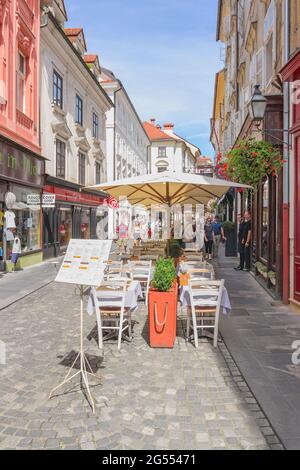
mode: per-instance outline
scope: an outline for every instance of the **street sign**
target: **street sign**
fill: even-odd
[[[41,203],[40,196],[39,194],[28,194],[27,197],[27,205],[32,206],[40,206]]]
[[[113,197],[109,197],[108,200],[108,206],[113,209],[115,209],[119,207],[119,204],[117,199]]]
[[[54,208],[55,206],[56,199],[56,195],[54,194],[43,194],[42,199],[42,207],[45,208]]]

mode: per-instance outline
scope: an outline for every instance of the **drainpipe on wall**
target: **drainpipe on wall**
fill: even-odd
[[[282,256],[283,286],[282,299],[284,304],[288,304],[290,296],[290,250],[289,217],[290,207],[289,203],[290,199],[289,182],[289,168],[290,152],[289,145],[285,144],[283,149],[284,155],[284,159],[288,161],[283,166],[283,225]],[[290,54],[290,0],[284,0],[284,64],[288,63]],[[284,136],[284,142],[289,143],[290,139],[289,129],[290,125],[290,90],[289,83],[285,82],[283,85],[284,99],[284,114],[283,118]]]

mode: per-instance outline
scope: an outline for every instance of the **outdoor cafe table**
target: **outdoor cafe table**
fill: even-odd
[[[227,289],[224,287],[223,289],[221,301],[221,310],[224,315],[229,314],[231,310],[231,305]],[[190,301],[189,287],[187,286],[181,286],[180,289],[180,301],[182,306],[186,306],[190,307],[191,302]],[[203,299],[203,305],[208,306],[210,301],[213,302],[214,298],[209,299],[205,296]],[[201,281],[199,281],[200,285]],[[201,296],[198,297],[201,298]]]
[[[138,305],[138,298],[142,296],[142,292],[141,285],[139,281],[130,281],[126,289],[125,300],[125,307],[129,307],[131,311],[137,310]],[[115,297],[119,297],[119,292],[113,290],[113,288],[108,290],[101,290],[101,286],[98,288],[96,288],[97,296],[99,302],[107,304],[108,306],[112,303],[110,301]],[[90,316],[92,316],[94,312],[94,305],[92,296],[90,295],[88,300],[87,311]],[[112,285],[113,287],[113,280]]]

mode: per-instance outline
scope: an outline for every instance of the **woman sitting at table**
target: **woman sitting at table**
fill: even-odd
[[[213,246],[215,239],[213,228],[212,221],[210,217],[208,217],[204,228],[204,237],[206,253],[207,257],[211,260],[212,258]]]

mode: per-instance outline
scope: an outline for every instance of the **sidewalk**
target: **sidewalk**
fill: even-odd
[[[233,309],[229,317],[222,316],[220,329],[225,343],[250,388],[280,439],[287,449],[300,449],[300,365],[292,365],[292,354],[296,351],[291,347],[294,341],[300,340],[300,316],[293,312],[289,307],[279,304],[275,306],[273,300],[267,293],[255,280],[251,274],[244,272],[237,272],[233,269],[237,264],[236,259],[230,258],[226,259],[221,255],[219,260],[215,264],[218,278],[224,278],[229,292]]]
[[[7,273],[0,277],[0,311],[12,304],[52,282],[56,276],[57,271],[54,263],[57,263],[57,268],[59,267],[61,259],[57,258],[42,263],[38,265],[26,268],[24,270],[13,273]]]

